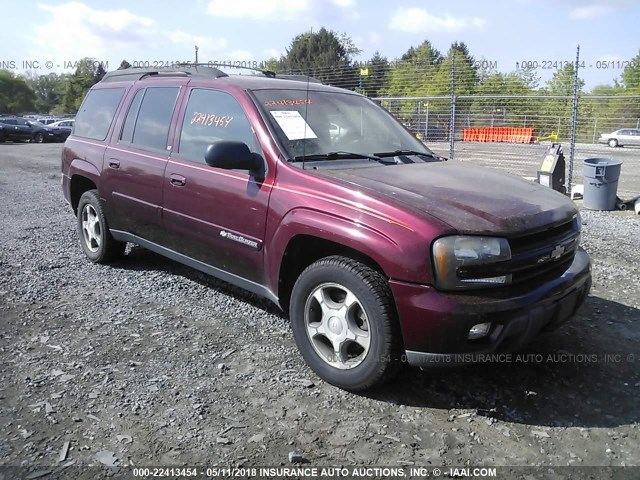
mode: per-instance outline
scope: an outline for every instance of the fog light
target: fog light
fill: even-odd
[[[482,338],[488,335],[491,327],[491,323],[490,322],[484,323],[474,325],[469,331],[468,339],[472,340]]]

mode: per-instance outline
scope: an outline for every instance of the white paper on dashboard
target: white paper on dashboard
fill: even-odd
[[[317,136],[298,111],[292,110],[294,111],[271,111],[270,113],[277,122],[289,140],[312,139],[318,138]]]

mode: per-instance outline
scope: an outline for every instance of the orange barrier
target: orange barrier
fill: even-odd
[[[534,128],[493,127],[485,127],[483,128],[465,128],[463,131],[463,141],[486,142],[501,142],[524,143],[532,143],[534,139]]]

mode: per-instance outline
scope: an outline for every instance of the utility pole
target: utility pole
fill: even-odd
[[[199,46],[195,45],[195,62],[197,65],[198,61],[198,47]]]

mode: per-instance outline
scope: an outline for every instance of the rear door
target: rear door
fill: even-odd
[[[633,144],[633,138],[631,135],[631,131],[627,129],[624,129],[619,131],[618,140],[619,145],[628,145]]]
[[[260,144],[244,109],[237,99],[229,93],[209,88],[191,87],[187,93],[187,98],[178,119],[177,147],[172,154],[167,166],[163,184],[164,200],[163,214],[169,240],[174,250],[223,271],[253,282],[262,283],[263,243],[268,203],[273,173],[263,181],[254,179],[248,171],[232,170],[211,167],[205,163],[204,155],[208,145],[221,140],[232,140],[245,142],[251,151],[264,157]],[[249,284],[244,288],[252,289]]]
[[[162,244],[164,235],[161,214],[163,177],[169,156],[169,148],[168,141],[174,113],[181,87],[187,82],[183,79],[167,79],[162,85],[146,86],[142,85],[132,89],[125,104],[126,115],[122,115],[116,127],[112,140],[105,153],[105,162],[103,172],[103,183],[109,208],[111,229],[127,232],[152,242]]]
[[[17,139],[22,140],[30,140],[33,136],[34,127],[30,124],[23,118],[16,118],[16,124],[17,128],[16,131]]]

